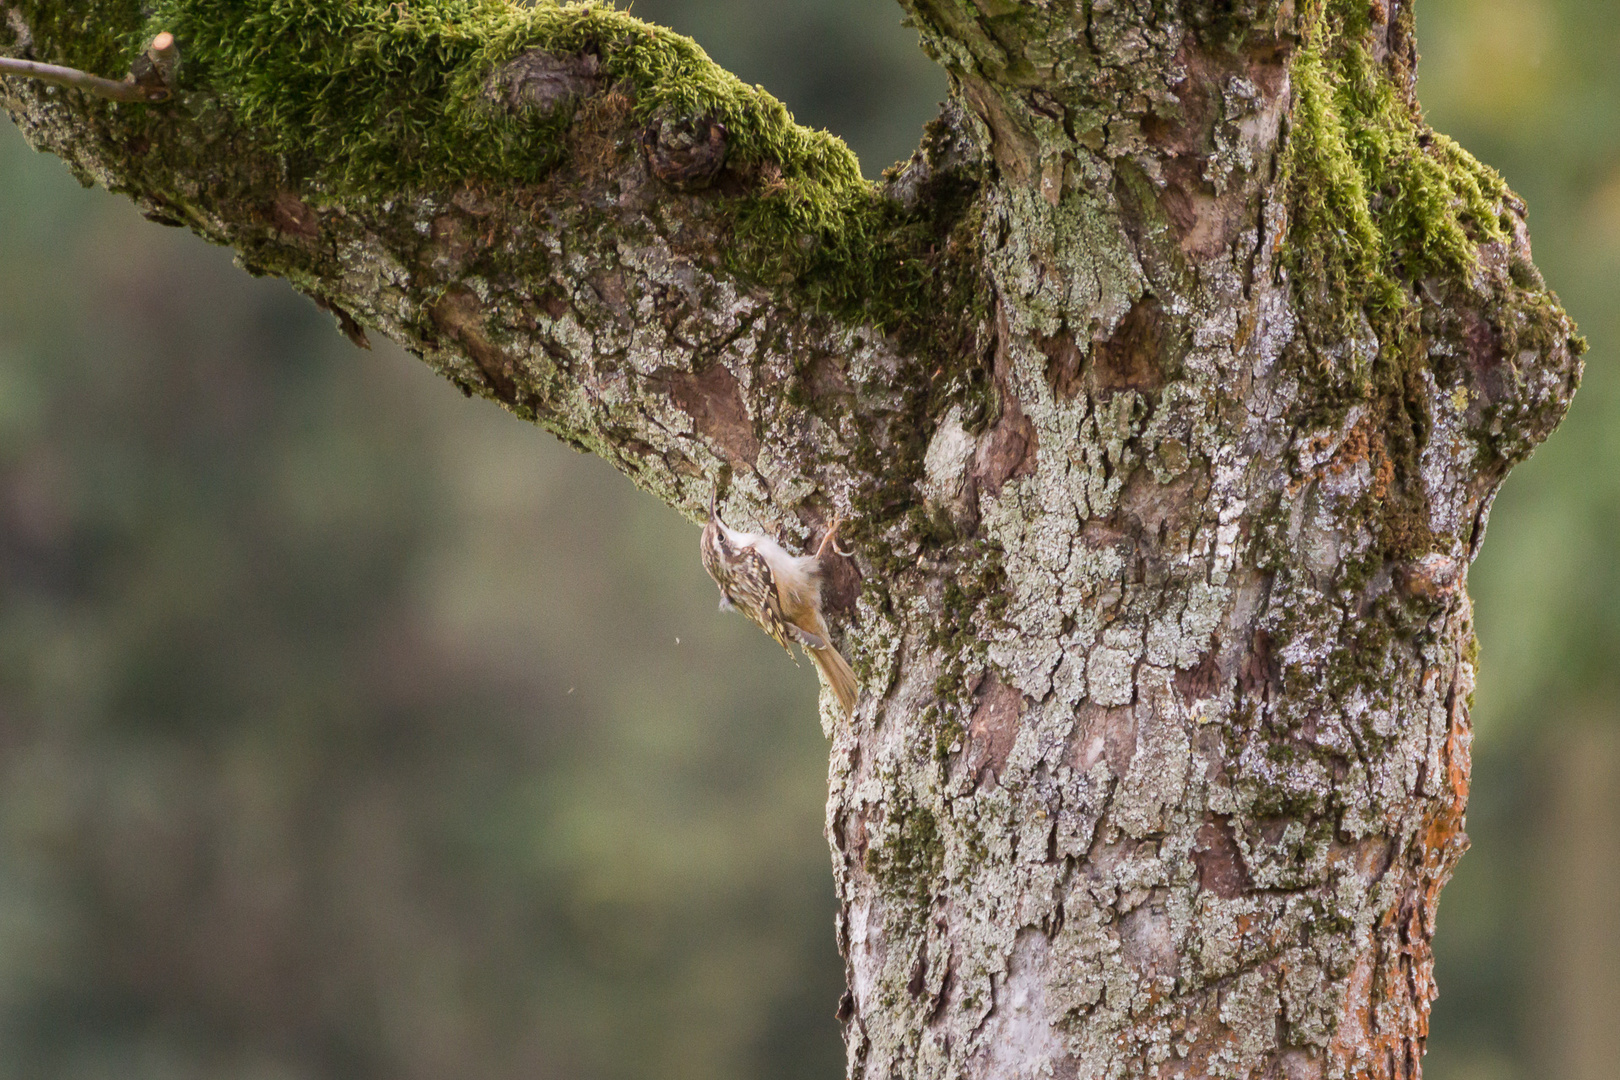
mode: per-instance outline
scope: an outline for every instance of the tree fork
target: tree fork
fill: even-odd
[[[1581,342],[1531,263],[1523,207],[1495,175],[1420,121],[1411,10],[1405,2],[1045,4],[1029,0],[902,0],[927,49],[949,72],[952,98],[910,161],[869,185],[836,139],[795,126],[778,103],[720,71],[686,39],[604,8],[451,3],[313,5],[157,3],[142,17],[115,0],[0,2],[0,53],[90,71],[120,69],[157,29],[172,30],[187,61],[170,104],[129,108],[3,79],[0,98],[34,145],[59,153],[81,178],[130,194],[149,216],[234,247],[248,270],[285,276],[363,341],[365,325],[400,341],[458,384],[599,454],[696,521],[717,484],[728,520],[776,527],[801,544],[842,514],[855,555],[829,584],[828,609],[864,689],[852,719],[822,705],[832,749],[828,819],[849,987],[840,1006],[852,1077],[1417,1077],[1427,1028],[1436,897],[1462,850],[1475,648],[1465,582],[1496,486],[1558,423],[1578,382]]]

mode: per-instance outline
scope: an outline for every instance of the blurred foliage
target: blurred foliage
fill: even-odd
[[[814,717],[814,683],[742,621],[722,619],[694,553],[694,529],[609,470],[449,387],[394,349],[359,354],[285,284],[248,279],[220,252],[143,222],[126,203],[78,189],[9,130],[0,149],[0,373],[0,1077],[813,1076],[838,1068],[833,1007],[840,987],[822,818],[826,749]]]
[[[1609,0],[1424,0],[1418,6],[1421,97],[1430,122],[1499,170],[1528,203],[1537,263],[1592,343],[1582,387],[1561,430],[1508,480],[1493,510],[1486,544],[1470,576],[1482,649],[1469,831],[1475,845],[1442,897],[1436,946],[1439,987],[1427,1074],[1434,1080],[1615,1080],[1620,1072],[1620,841],[1620,383],[1614,363],[1620,318],[1612,293],[1620,274],[1620,6]]]
[[[826,749],[815,719],[815,680],[740,619],[722,617],[695,557],[696,530],[607,469],[449,387],[392,348],[360,354],[282,283],[252,280],[192,238],[144,223],[124,201],[80,189],[6,127],[0,138],[0,1078],[811,1078],[842,1071],[833,1010],[841,985],[822,817]],[[1620,255],[1620,12],[1607,0],[1423,0],[1421,92],[1434,124],[1501,171],[1530,202],[1539,262],[1593,342],[1586,383],[1565,427],[1503,490],[1472,585],[1484,650],[1470,853],[1442,903],[1431,1076],[1443,1080],[1620,1077],[1612,1018],[1620,1009],[1620,709],[1620,391],[1609,358],[1620,320],[1607,295]],[[945,87],[889,4],[869,0],[637,0],[634,12],[696,36],[715,59],[851,141],[868,176],[907,154]]]

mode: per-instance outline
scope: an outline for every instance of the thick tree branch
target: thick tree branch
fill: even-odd
[[[35,144],[57,151],[81,176],[133,195],[147,216],[234,247],[250,272],[284,276],[333,312],[357,343],[372,325],[417,352],[468,391],[492,397],[578,446],[601,453],[668,501],[697,512],[716,474],[778,514],[851,510],[850,459],[886,455],[896,430],[915,429],[924,397],[892,388],[927,383],[935,396],[965,393],[974,356],[974,233],[959,227],[968,180],[943,127],[905,200],[862,180],[852,154],[833,137],[796,126],[779,103],[716,68],[690,40],[604,8],[488,5],[244,5],[220,14],[207,5],[166,4],[154,16],[179,34],[188,62],[180,100],[161,112],[128,113],[22,82],[0,85],[6,104]],[[92,48],[82,37],[49,40],[27,4],[2,5],[17,53],[49,56]],[[965,361],[923,377],[920,348],[963,344]],[[98,40],[117,43],[141,31],[109,14]]]

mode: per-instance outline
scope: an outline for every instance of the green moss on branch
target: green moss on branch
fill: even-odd
[[[599,3],[520,4],[494,0],[156,0],[144,9],[128,0],[20,0],[14,5],[33,32],[35,53],[94,71],[120,72],[157,29],[175,33],[184,57],[181,92],[191,91],[190,108],[227,116],[235,144],[277,162],[304,197],[332,203],[358,199],[382,202],[471,183],[492,191],[543,184],[568,164],[574,105],[516,111],[500,106],[486,91],[492,73],[531,49],[563,57],[593,56],[601,88],[615,87],[631,104],[615,134],[621,152],[634,145],[633,132],[656,117],[706,117],[725,125],[727,170],[747,181],[706,195],[701,213],[721,230],[715,259],[733,274],[777,286],[791,285],[818,307],[906,332],[940,316],[937,254],[963,204],[902,209],[862,177],[855,155],[836,136],[797,124],[781,102],[720,68],[690,39]],[[174,131],[158,116],[119,118],[122,127]]]
[[[141,0],[98,0],[76,3],[48,0],[16,0],[8,6],[18,9],[34,40],[36,59],[62,64],[109,78],[120,79],[151,37],[140,39]],[[0,19],[0,41],[7,40],[11,29]]]
[[[1510,241],[1509,192],[1502,179],[1447,138],[1428,129],[1403,84],[1410,74],[1409,59],[1393,51],[1409,38],[1411,25],[1375,26],[1365,0],[1320,0],[1303,18],[1303,41],[1291,64],[1293,102],[1281,186],[1291,216],[1285,258],[1303,315],[1302,325],[1317,366],[1306,373],[1319,382],[1318,406],[1329,420],[1357,401],[1371,405],[1368,436],[1380,478],[1366,499],[1367,523],[1380,542],[1365,564],[1350,571],[1349,580],[1367,576],[1387,559],[1408,559],[1448,546],[1452,538],[1432,535],[1419,464],[1431,427],[1421,371],[1430,363],[1417,282],[1439,279],[1443,288],[1472,292],[1480,243]],[[1374,56],[1378,43],[1390,55]]]
[[[1290,264],[1299,279],[1302,295],[1331,332],[1351,328],[1357,311],[1366,311],[1376,331],[1390,328],[1406,304],[1409,282],[1434,274],[1466,275],[1475,264],[1475,244],[1508,237],[1500,219],[1508,192],[1501,178],[1449,139],[1428,129],[1386,68],[1371,57],[1367,41],[1371,28],[1368,4],[1354,0],[1326,0],[1306,21],[1305,39],[1290,68],[1295,101],[1284,164],[1284,190],[1291,211]]]
[[[796,125],[782,103],[717,67],[692,40],[597,3],[519,5],[496,0],[317,0],[291,4],[268,0],[158,0],[137,38],[163,28],[175,33],[186,56],[185,82],[218,98],[238,122],[259,129],[266,144],[296,164],[297,171],[336,193],[390,197],[408,189],[473,177],[492,182],[536,182],[561,160],[568,109],[550,117],[518,116],[491,106],[483,91],[490,72],[535,47],[559,55],[596,54],[605,81],[633,86],[636,117],[643,120],[658,112],[713,116],[727,125],[730,154],[746,162],[773,161],[782,168],[784,184],[825,188],[823,203],[866,191],[854,155],[834,136]]]

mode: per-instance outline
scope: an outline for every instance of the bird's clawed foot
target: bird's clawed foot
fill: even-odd
[[[821,558],[829,548],[835,553],[845,558],[850,558],[853,553],[840,548],[836,541],[837,530],[842,523],[842,517],[836,515],[816,550],[816,558]]]

